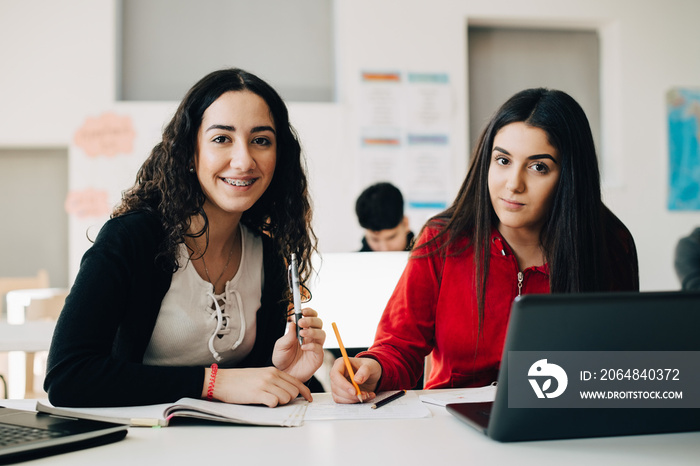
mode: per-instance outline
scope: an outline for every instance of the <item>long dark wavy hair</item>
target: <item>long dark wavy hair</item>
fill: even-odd
[[[537,87],[519,92],[506,101],[494,115],[482,133],[472,156],[468,173],[452,205],[446,210],[429,221],[428,225],[438,228],[439,233],[422,247],[444,238],[436,252],[445,254],[449,247],[459,240],[467,238],[467,247],[473,245],[477,281],[474,285],[477,294],[480,329],[484,315],[484,303],[491,245],[490,238],[492,229],[499,221],[491,204],[488,183],[488,175],[495,135],[505,126],[518,121],[542,130],[548,135],[548,141],[561,156],[561,172],[551,208],[540,233],[540,240],[550,271],[550,292],[565,293],[639,288],[638,270],[633,278],[612,258],[621,256],[613,249],[623,248],[634,268],[638,268],[636,251],[631,234],[622,223],[602,202],[599,170],[594,142],[587,117],[578,103],[565,92]]]
[[[307,281],[311,272],[311,253],[316,250],[317,240],[311,226],[312,213],[300,143],[290,122],[286,105],[274,89],[258,77],[240,69],[225,69],[210,73],[192,87],[181,102],[175,114],[164,130],[161,141],[153,149],[150,155],[138,171],[135,185],[123,194],[121,203],[112,213],[113,218],[139,209],[158,213],[166,234],[159,259],[164,260],[167,267],[174,271],[178,268],[177,257],[178,248],[188,233],[191,217],[198,215],[204,219],[204,228],[188,235],[193,236],[208,235],[208,220],[203,208],[205,197],[197,178],[189,172],[197,152],[197,137],[205,110],[224,93],[232,91],[250,91],[261,97],[267,104],[275,124],[277,143],[277,154],[275,170],[271,183],[259,200],[242,215],[241,222],[251,230],[271,237],[279,254],[286,259],[294,252],[299,259],[300,278],[303,284]]]

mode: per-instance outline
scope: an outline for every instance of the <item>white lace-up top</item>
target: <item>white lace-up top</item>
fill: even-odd
[[[179,263],[186,263],[173,274],[170,288],[164,297],[151,339],[144,356],[144,364],[170,366],[209,365],[216,362],[225,366],[232,366],[244,359],[253,348],[256,334],[256,315],[261,303],[263,276],[263,260],[262,241],[241,224],[242,255],[237,273],[226,285],[224,293],[214,296],[212,284],[201,278],[191,263],[186,246],[181,244]]]

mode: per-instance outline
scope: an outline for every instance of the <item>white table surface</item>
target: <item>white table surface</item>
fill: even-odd
[[[22,324],[10,324],[6,322],[0,321],[0,352],[18,351],[33,352],[44,351],[48,350],[56,323],[49,321],[40,321],[26,322]]]
[[[700,432],[652,435],[510,443],[495,442],[453,417],[442,407],[427,405],[433,414],[432,419],[382,420],[306,421],[303,426],[294,428],[242,426],[236,425],[176,425],[165,428],[130,428],[127,437],[117,443],[40,459],[21,464],[63,466],[98,465],[151,465],[155,464],[178,465],[265,465],[344,466],[374,465],[389,466],[414,465],[426,466],[459,465],[511,465],[516,466],[571,465],[626,465],[700,465]],[[36,403],[31,400],[0,400],[0,404],[18,408],[31,408]]]

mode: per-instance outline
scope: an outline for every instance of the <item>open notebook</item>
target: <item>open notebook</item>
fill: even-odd
[[[190,398],[183,398],[174,403],[129,407],[107,408],[74,408],[54,407],[47,403],[37,402],[37,411],[47,413],[95,420],[108,421],[134,426],[168,426],[173,418],[190,418],[236,424],[248,424],[252,425],[292,427],[302,425],[306,408],[306,402],[296,402],[274,408],[259,406],[229,404]]]
[[[143,406],[111,408],[72,408],[54,407],[47,403],[37,402],[36,409],[41,412],[65,416],[72,416],[86,419],[115,422],[133,426],[168,426],[174,418],[191,418],[225,423],[291,427],[300,426],[305,421],[349,419],[401,419],[430,417],[431,413],[421,402],[415,392],[408,392],[406,396],[376,410],[370,407],[384,395],[380,394],[370,403],[349,405],[335,404],[330,393],[313,393],[314,401],[310,403],[302,398],[298,398],[289,404],[273,408],[257,405],[238,405],[188,398],[184,398],[174,403]]]

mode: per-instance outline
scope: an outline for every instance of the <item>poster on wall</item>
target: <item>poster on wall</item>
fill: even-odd
[[[381,181],[388,181],[398,185],[398,180],[402,178],[402,132],[404,108],[402,81],[401,72],[366,72],[362,74],[363,87],[360,96],[359,116],[360,136],[360,160],[361,174],[360,179],[368,185]]]
[[[122,192],[133,185],[139,168],[161,136],[163,126],[173,114],[177,104],[168,102],[150,103],[124,103],[116,104],[110,108],[101,108],[89,113],[75,130],[69,149],[69,191],[63,207],[69,215],[69,277],[76,277],[83,254],[92,244],[103,224],[108,220],[111,213],[121,200]]]
[[[448,75],[444,73],[391,71],[384,72],[366,71],[361,73],[361,87],[358,117],[360,143],[359,178],[364,184],[361,188],[380,181],[387,181],[397,186],[404,195],[408,215],[412,224],[421,224],[428,217],[444,209],[448,203],[451,159],[451,128],[453,117],[453,109]]]
[[[668,209],[677,211],[700,210],[700,124],[700,88],[691,89],[685,88],[673,88],[667,94],[667,105],[669,156],[669,186]]]
[[[132,117],[129,115],[108,111],[96,116],[88,116],[80,127],[75,132],[71,149],[71,164],[80,163],[81,176],[74,180],[65,202],[65,210],[72,217],[82,219],[107,218],[118,199],[119,187],[116,188],[116,196],[112,195],[104,180],[120,179],[114,175],[114,168],[121,168],[127,164],[113,162],[124,157],[132,156],[136,134]],[[105,172],[111,176],[104,177]]]
[[[448,182],[450,170],[451,150],[450,130],[452,118],[452,99],[450,93],[448,76],[444,73],[407,73],[406,100],[407,104],[406,115],[406,139],[408,162],[410,169],[407,192],[409,208],[442,210],[446,207],[448,199]]]

